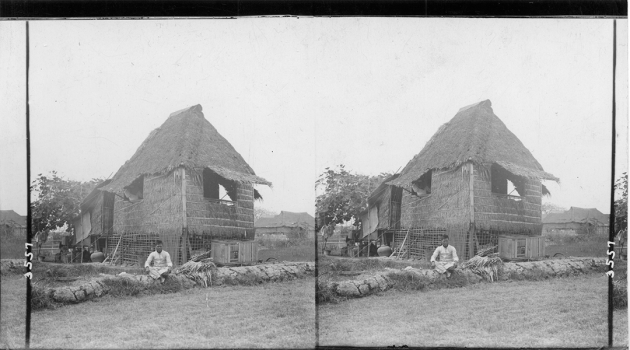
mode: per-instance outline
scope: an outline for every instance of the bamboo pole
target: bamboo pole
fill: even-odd
[[[181,168],[182,181],[181,186],[182,211],[182,217],[183,221],[182,222],[183,226],[181,243],[181,261],[183,265],[186,261],[187,243],[188,238],[187,221],[186,196],[186,173],[185,168]]]
[[[109,264],[111,265],[114,260],[113,258],[115,257],[115,253],[116,253],[119,246],[122,240],[123,236],[123,234],[121,234],[121,236],[117,245],[110,259]]]

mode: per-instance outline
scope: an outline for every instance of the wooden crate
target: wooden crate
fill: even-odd
[[[220,240],[222,241],[212,240],[211,247],[212,257],[215,262],[223,264],[240,264],[255,263],[257,260],[257,242],[252,240],[246,241],[236,241]]]
[[[498,238],[498,250],[501,258],[510,259],[535,259],[544,257],[545,251],[545,238],[542,236],[507,235],[506,235],[500,235]]]

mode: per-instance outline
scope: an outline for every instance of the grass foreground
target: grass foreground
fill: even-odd
[[[0,348],[5,349],[25,348],[25,328],[26,306],[26,281],[22,274],[2,274],[0,281],[0,289],[1,287],[0,302],[1,307],[0,314]]]
[[[265,284],[254,286],[230,286],[201,289],[197,288],[173,294],[163,294],[140,297],[115,298],[108,295],[96,301],[33,312],[31,328],[31,347],[38,348],[313,348],[315,344],[315,312],[314,277],[286,282]]]
[[[319,326],[319,346],[341,345],[366,346],[405,346],[508,347],[598,347],[608,345],[607,302],[607,277],[602,274],[590,274],[575,277],[557,278],[541,281],[519,281],[475,284],[460,288],[417,292],[390,291],[374,297],[355,299],[336,304],[320,304],[318,308]],[[627,322],[627,310],[620,310],[616,314],[614,346],[628,345]]]

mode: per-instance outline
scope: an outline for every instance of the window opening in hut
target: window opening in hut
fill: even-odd
[[[432,170],[430,170],[424,174],[417,180],[412,182],[412,187],[413,193],[420,197],[428,196],[431,192],[431,188]]]
[[[525,180],[522,177],[514,175],[494,163],[491,168],[491,193],[503,195],[511,199],[518,200],[523,196]]]
[[[144,176],[140,176],[140,177],[133,181],[129,186],[125,187],[124,192],[126,199],[132,202],[136,202],[143,199]]]
[[[526,240],[524,239],[518,239],[517,242],[517,248],[516,257],[525,257],[526,253]]]
[[[236,201],[236,183],[233,181],[225,179],[209,169],[204,169],[203,174],[203,188],[204,198],[221,202],[222,204],[231,205]]]
[[[230,251],[229,260],[231,262],[238,262],[239,256],[239,248],[238,244],[232,244],[228,247],[230,247]]]

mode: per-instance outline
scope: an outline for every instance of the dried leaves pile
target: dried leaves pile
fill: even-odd
[[[207,287],[212,285],[212,271],[217,269],[211,257],[211,252],[204,253],[193,256],[190,261],[187,262],[178,268],[176,272],[185,276],[195,281],[199,286]]]
[[[492,246],[480,251],[472,258],[462,264],[461,267],[466,268],[479,275],[490,280],[492,282],[498,280],[498,269],[503,263],[503,262],[498,253],[492,253],[497,246]]]

